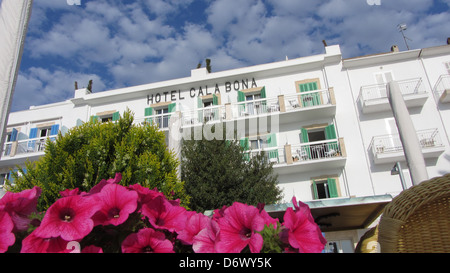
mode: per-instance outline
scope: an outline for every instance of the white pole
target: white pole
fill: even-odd
[[[12,99],[19,70],[20,62],[23,50],[24,42],[32,7],[33,0],[2,0],[0,10],[0,112],[1,116],[0,125],[0,152],[3,148],[4,138]]]
[[[403,148],[413,185],[417,185],[423,181],[428,180],[428,174],[426,168],[425,162],[417,135],[407,108],[403,98],[399,84],[393,80],[392,82],[388,83],[387,89],[387,93],[398,129]]]

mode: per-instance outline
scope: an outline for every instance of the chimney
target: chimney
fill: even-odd
[[[393,45],[391,48],[391,52],[399,52],[399,47],[397,45]]]

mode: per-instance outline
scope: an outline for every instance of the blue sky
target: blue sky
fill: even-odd
[[[81,88],[92,78],[95,92],[189,76],[191,70],[207,58],[211,58],[213,72],[282,60],[324,53],[322,40],[326,40],[328,44],[339,44],[344,58],[389,51],[391,46],[397,44],[402,51],[407,48],[396,26],[401,23],[407,23],[406,35],[412,40],[408,42],[411,49],[442,45],[450,35],[450,0],[244,0],[125,0],[80,0],[81,5],[68,5],[66,0],[35,0],[11,110],[16,111],[28,109],[32,105],[41,105],[73,98],[75,80]],[[370,5],[367,3],[380,1],[380,5]]]

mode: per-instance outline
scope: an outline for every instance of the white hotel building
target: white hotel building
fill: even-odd
[[[94,93],[84,89],[75,90],[73,98],[57,103],[32,107],[28,110],[10,113],[5,142],[1,156],[0,169],[2,181],[10,176],[11,171],[24,164],[25,160],[35,160],[44,154],[46,138],[54,139],[59,130],[64,134],[71,128],[91,119],[102,121],[115,120],[128,108],[135,113],[135,122],[152,121],[166,133],[169,147],[177,151],[180,145],[175,136],[197,128],[204,122],[208,124],[223,122],[238,129],[240,144],[248,149],[248,157],[264,149],[278,176],[278,186],[283,189],[284,197],[280,203],[265,208],[280,217],[293,198],[307,203],[330,244],[342,252],[352,252],[360,237],[377,218],[385,205],[403,189],[399,175],[391,175],[391,168],[400,161],[407,188],[412,185],[402,146],[386,91],[386,83],[393,80],[398,82],[417,134],[430,178],[450,172],[450,147],[448,135],[450,131],[450,44],[441,46],[401,52],[394,46],[389,52],[347,59],[343,59],[338,45],[326,46],[323,54],[219,72],[208,73],[205,68],[193,69],[189,77]]]

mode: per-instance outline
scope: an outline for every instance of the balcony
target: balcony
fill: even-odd
[[[346,154],[344,142],[342,138],[338,139],[328,140],[306,143],[296,144],[287,144],[281,147],[273,147],[247,151],[246,158],[250,158],[263,151],[265,152],[265,159],[273,164],[274,171],[279,174],[290,174],[294,173],[319,170],[340,168],[344,167],[346,160]]]
[[[445,75],[441,75],[435,85],[433,92],[436,99],[438,101],[441,103],[450,103],[450,75],[446,74]]]
[[[376,84],[372,85],[362,86],[360,90],[359,99],[363,113],[366,114],[386,111],[390,111],[390,106],[387,95],[387,84]],[[427,99],[428,97],[424,86],[421,78],[415,78],[406,80],[398,81],[399,86],[407,107],[409,108],[416,107],[422,107]]]
[[[183,127],[200,125],[206,122],[222,122],[226,117],[225,106],[217,105],[219,106],[211,106],[202,108],[194,109],[196,110],[186,111],[182,112],[181,121],[181,126]]]
[[[404,154],[403,148],[399,134],[392,135],[376,136],[372,139],[370,146],[373,158],[375,164],[380,164],[393,163],[406,160]],[[427,130],[422,130],[417,132],[417,134],[424,158],[437,158],[445,151],[445,147],[442,142],[440,135],[437,129],[429,129]]]
[[[134,123],[138,123],[143,124],[148,123],[154,125],[159,129],[163,130],[164,131],[169,129],[169,121],[172,113],[163,113],[165,114],[161,114],[143,117],[137,118],[134,121]]]
[[[5,142],[2,153],[2,160],[0,160],[0,166],[12,165],[19,164],[23,164],[26,159],[33,159],[39,157],[43,155],[47,144],[47,140],[53,141],[53,142],[57,139],[54,137],[43,137],[39,138],[35,138],[10,142]]]

